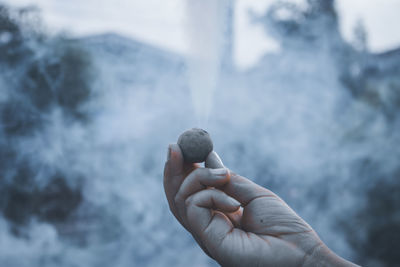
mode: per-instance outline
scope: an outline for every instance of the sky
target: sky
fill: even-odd
[[[116,32],[138,40],[180,53],[186,53],[188,49],[184,33],[185,15],[185,0],[112,0],[71,0],[67,1],[45,0],[0,0],[1,2],[14,6],[36,5],[40,7],[46,27],[53,32],[63,31],[76,36],[81,36],[106,32]],[[341,31],[347,40],[351,41],[354,27],[358,20],[362,20],[368,32],[369,49],[374,52],[380,52],[400,46],[400,32],[398,28],[400,21],[398,14],[400,10],[400,0],[337,0],[336,5],[341,18],[340,23]],[[265,52],[279,50],[279,45],[265,34],[261,25],[252,24],[247,11],[252,10],[257,14],[261,14],[275,0],[235,0],[235,20],[234,59],[239,68],[247,68],[253,65]],[[301,4],[305,0],[289,0]]]

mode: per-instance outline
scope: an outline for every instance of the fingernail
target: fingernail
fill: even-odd
[[[171,157],[171,145],[168,146],[167,157],[167,161],[169,161]]]
[[[220,178],[222,176],[226,176],[228,172],[229,171],[225,168],[221,168],[217,169],[210,169],[210,171],[212,175]]]
[[[231,201],[233,206],[240,206],[241,205],[240,202],[239,202],[236,200],[232,198],[230,198],[230,202]]]

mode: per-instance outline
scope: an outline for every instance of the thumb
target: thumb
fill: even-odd
[[[239,201],[244,208],[247,204],[255,198],[268,196],[269,197],[272,196],[277,197],[274,193],[267,189],[262,187],[246,178],[238,175],[232,172],[230,181],[222,187],[218,187],[220,189],[233,198]],[[216,152],[212,151],[208,156],[205,162],[205,167],[210,168],[225,168],[224,164]]]
[[[222,161],[218,155],[215,151],[212,151],[208,156],[206,159],[205,163],[205,167],[208,168],[214,169],[223,168],[225,167]]]

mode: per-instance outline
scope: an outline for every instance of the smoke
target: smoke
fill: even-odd
[[[204,1],[186,0],[186,13],[185,34],[187,39],[188,49],[188,84],[190,88],[192,96],[192,101],[199,125],[206,126],[211,113],[214,95],[218,82],[218,76],[220,78],[222,50],[225,43],[225,34],[227,19],[226,11],[230,1],[216,1],[208,0]]]
[[[2,9],[0,25],[0,99],[1,103],[0,166],[0,206],[2,213],[0,224],[0,265],[5,266],[214,266],[169,212],[162,188],[162,171],[168,143],[174,142],[182,131],[208,120],[207,129],[213,138],[216,150],[229,168],[276,192],[310,223],[329,247],[342,256],[364,264],[390,266],[396,262],[396,247],[390,244],[391,236],[398,234],[398,209],[399,139],[398,64],[393,55],[375,55],[357,51],[343,41],[337,29],[337,17],[331,1],[309,1],[308,7],[275,5],[258,20],[280,43],[282,48],[278,54],[268,54],[248,72],[225,72],[222,67],[221,6],[214,1],[188,1],[188,38],[191,42],[189,58],[112,34],[95,36],[74,40],[63,37],[47,38],[34,34],[27,36],[21,30],[17,20]],[[279,9],[287,9],[284,17],[274,16]],[[374,241],[378,243],[382,250],[373,250]]]

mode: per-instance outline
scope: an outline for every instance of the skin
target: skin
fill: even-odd
[[[357,266],[336,255],[326,247],[312,228],[301,218],[281,199],[271,191],[256,184],[247,179],[228,170],[214,151],[206,158],[205,169],[196,164],[185,163],[179,145],[173,144],[169,146],[168,158],[164,170],[164,188],[171,212],[186,230],[190,232],[204,252],[223,266]]]

